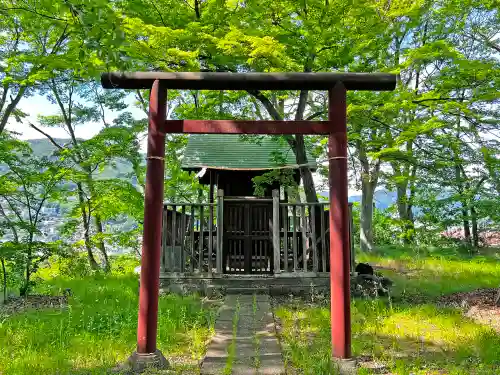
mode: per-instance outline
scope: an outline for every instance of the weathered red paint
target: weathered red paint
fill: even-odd
[[[329,169],[330,223],[330,277],[331,299],[331,325],[332,351],[333,357],[343,359],[351,357],[351,332],[350,309],[350,261],[348,199],[347,161],[346,95],[346,88],[340,83],[329,91],[329,118],[333,132],[329,135],[328,144]]]
[[[166,116],[166,101],[167,91],[163,89],[160,81],[156,80],[153,84],[150,95],[146,178],[142,253],[140,283],[139,306],[137,337],[137,353],[154,353],[156,348],[159,282],[162,222],[164,178],[165,134],[162,130]]]
[[[148,138],[148,151],[144,219],[143,248],[139,305],[138,340],[137,353],[153,353],[156,349],[157,323],[163,194],[165,133],[221,133],[246,134],[328,134],[330,201],[330,256],[332,355],[337,358],[351,358],[350,283],[350,259],[347,182],[346,89],[357,90],[394,90],[396,83],[396,75],[386,74],[334,73],[222,73],[120,72],[116,73],[104,73],[101,77],[102,87],[107,88],[126,88],[135,89],[148,88],[153,84],[151,92]],[[166,88],[179,89],[251,90],[259,89],[280,90],[329,90],[329,121],[240,121],[166,120]]]
[[[327,121],[263,121],[241,120],[167,120],[165,123],[165,133],[203,134],[271,134],[275,135],[284,134],[321,134],[326,135],[331,133],[331,123]]]

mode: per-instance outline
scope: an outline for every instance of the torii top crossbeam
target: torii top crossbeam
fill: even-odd
[[[101,79],[102,87],[110,89],[114,88],[131,89],[150,89],[155,80],[161,80],[164,88],[169,89],[227,90],[329,90],[341,81],[347,90],[387,91],[394,90],[396,83],[396,75],[387,73],[335,73],[331,72],[309,73],[259,73],[253,72],[247,73],[211,72],[112,72],[102,74]]]

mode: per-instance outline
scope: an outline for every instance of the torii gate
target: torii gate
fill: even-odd
[[[137,337],[137,349],[129,359],[131,366],[140,371],[147,365],[167,367],[167,361],[156,346],[160,263],[162,217],[164,190],[164,179],[165,133],[182,133],[267,134],[278,135],[311,134],[328,136],[329,181],[330,213],[330,268],[332,356],[338,361],[349,360],[351,356],[350,283],[350,258],[348,208],[346,90],[394,90],[396,83],[396,75],[383,73],[265,73],[187,72],[178,73],[156,72],[133,72],[129,73],[106,73],[101,76],[102,87],[109,89],[150,89],[147,159],[143,237]],[[329,94],[328,121],[172,120],[166,120],[167,89],[230,90],[327,90]]]

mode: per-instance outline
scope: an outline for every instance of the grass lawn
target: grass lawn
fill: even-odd
[[[15,374],[102,374],[119,363],[125,361],[135,348],[136,340],[138,297],[138,284],[136,275],[92,276],[76,279],[54,278],[42,284],[39,291],[60,296],[62,289],[71,288],[73,295],[69,300],[68,306],[62,308],[27,311],[7,317],[0,317],[0,374],[6,375]],[[196,361],[203,355],[207,341],[211,334],[215,316],[214,310],[203,308],[199,297],[178,297],[169,295],[159,298],[158,347],[167,357],[184,358],[182,362],[174,367],[179,371],[188,368],[197,368]]]
[[[357,259],[383,267],[383,272],[395,282],[392,299],[365,300],[359,299],[352,301],[353,333],[353,352],[362,362],[385,365],[384,374],[443,375],[487,375],[500,374],[500,335],[487,325],[482,325],[463,316],[462,312],[456,309],[439,307],[435,302],[440,295],[480,288],[497,287],[500,282],[500,264],[496,255],[468,257],[451,253],[437,256],[430,251],[417,255],[398,248]],[[135,348],[138,299],[137,275],[123,272],[107,276],[97,275],[72,279],[46,274],[35,292],[59,295],[67,288],[71,288],[73,296],[69,298],[68,305],[60,308],[24,311],[10,316],[0,316],[0,374],[103,374],[128,357]],[[181,297],[169,295],[160,297],[158,347],[171,361],[177,373],[198,373],[197,363],[206,349],[207,342],[213,331],[216,309],[205,307],[197,296]],[[335,373],[330,358],[329,301],[315,299],[313,304],[295,299],[277,306],[275,312],[281,321],[285,358],[301,373],[315,375]],[[372,370],[361,369],[358,374],[370,374]]]
[[[362,361],[385,366],[384,374],[442,375],[487,375],[500,374],[500,335],[489,326],[479,324],[467,318],[457,309],[438,307],[435,299],[444,294],[473,290],[477,288],[496,288],[500,283],[500,263],[496,256],[461,257],[453,254],[438,257],[429,252],[420,255],[416,260],[403,251],[392,250],[381,254],[361,257],[358,261],[365,261],[384,267],[383,273],[395,281],[392,300],[385,299],[373,300],[356,300],[352,301],[353,339],[353,353]],[[328,301],[307,304],[296,299],[277,307],[276,314],[281,319],[282,333],[287,361],[304,374],[334,374],[330,356],[330,321]],[[365,368],[359,370],[359,374],[375,373]]]

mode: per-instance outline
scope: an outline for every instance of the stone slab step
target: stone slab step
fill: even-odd
[[[265,295],[269,294],[269,289],[267,288],[245,287],[229,287],[227,288],[226,289],[226,294],[231,295],[251,295],[258,294],[260,295],[265,294]]]

